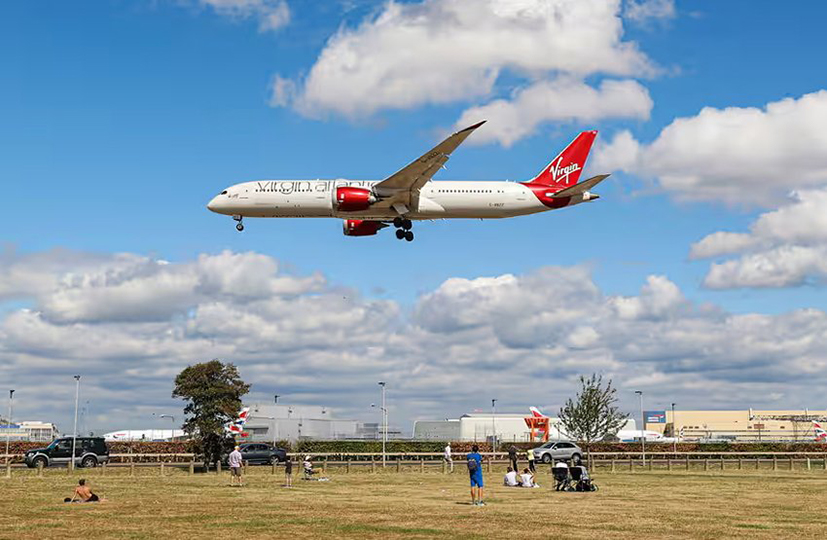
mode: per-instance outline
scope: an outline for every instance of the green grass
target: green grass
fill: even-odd
[[[297,478],[293,489],[282,488],[283,474],[271,475],[269,467],[251,468],[244,488],[229,487],[229,475],[204,474],[189,476],[185,471],[167,470],[168,476],[158,477],[158,470],[139,470],[137,478],[131,478],[127,470],[87,471],[73,475],[57,470],[46,471],[42,479],[30,471],[14,471],[13,479],[0,478],[0,539],[69,538],[313,538],[422,539],[551,538],[746,538],[822,538],[827,528],[827,474],[823,471],[784,473],[746,471],[598,473],[596,480],[601,489],[595,493],[558,493],[549,489],[552,480],[543,470],[539,476],[543,488],[530,490],[501,487],[499,474],[486,474],[488,507],[469,506],[467,480],[460,470],[450,476],[435,472],[331,473],[332,482],[306,482]],[[101,504],[62,504],[82,473],[95,491],[107,499]]]

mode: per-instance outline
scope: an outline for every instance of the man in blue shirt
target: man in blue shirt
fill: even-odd
[[[483,499],[484,495],[483,488],[482,461],[482,457],[479,453],[479,447],[473,444],[471,453],[467,454],[467,460],[470,478],[471,494],[472,505],[481,506],[485,506]]]

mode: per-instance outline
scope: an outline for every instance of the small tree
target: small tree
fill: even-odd
[[[172,397],[184,399],[187,403],[184,409],[186,418],[182,429],[195,439],[196,450],[203,453],[206,466],[219,460],[222,453],[234,440],[225,434],[225,426],[235,418],[242,405],[241,397],[248,393],[250,386],[242,381],[234,364],[230,363],[225,364],[215,358],[214,360],[189,366],[176,376]]]
[[[616,433],[624,424],[629,414],[621,413],[615,403],[617,402],[616,389],[612,387],[611,379],[603,386],[602,376],[594,374],[589,378],[580,375],[581,389],[574,400],[568,399],[564,407],[560,411],[559,415],[560,421],[567,435],[585,444],[587,450],[591,443],[601,439],[608,434]]]

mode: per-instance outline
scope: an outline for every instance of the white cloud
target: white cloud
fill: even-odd
[[[552,121],[568,121],[589,122],[604,118],[617,118],[648,119],[653,104],[648,92],[641,84],[632,80],[603,80],[596,89],[580,81],[562,78],[551,81],[541,81],[519,90],[509,99],[498,99],[480,106],[467,109],[456,123],[458,129],[487,118],[489,128],[481,131],[470,141],[477,144],[495,141],[508,147],[518,140],[534,133],[540,124]]]
[[[286,0],[197,0],[201,5],[210,7],[221,15],[239,19],[257,18],[260,31],[275,31],[287,25],[290,20],[290,10]]]
[[[703,284],[711,288],[762,287],[785,287],[827,281],[827,202],[827,187],[819,190],[807,190],[795,192],[787,205],[775,210],[760,215],[750,226],[748,233],[720,231],[709,235],[692,245],[689,256],[695,259],[710,258],[740,254],[739,258],[713,264]]]
[[[683,200],[720,201],[731,204],[774,206],[791,190],[827,185],[827,132],[823,128],[827,120],[827,91],[822,90],[795,99],[789,98],[767,104],[764,108],[704,108],[697,116],[675,119],[649,144],[638,143],[629,133],[622,132],[608,145],[602,148],[597,161],[607,170],[618,169],[646,177],[656,178],[661,187]]]
[[[662,20],[674,18],[676,13],[674,0],[627,0],[624,11],[624,17],[639,23],[644,23],[654,20]]]
[[[343,27],[330,39],[305,78],[296,82],[296,92],[290,103],[302,114],[316,116],[333,113],[352,118],[368,116],[380,110],[413,108],[421,105],[467,102],[491,95],[500,76],[505,71],[536,82],[559,72],[578,78],[593,74],[621,76],[649,75],[655,71],[649,59],[631,42],[622,40],[623,31],[619,0],[425,0],[415,3],[388,2],[381,11],[354,28]],[[274,85],[273,104],[284,105],[286,94],[282,85]]]
[[[480,406],[485,396],[500,395],[503,406],[518,412],[533,403],[554,410],[573,391],[577,374],[598,371],[614,379],[631,409],[631,381],[644,388],[653,400],[679,399],[688,406],[733,407],[760,406],[772,392],[784,394],[787,406],[809,406],[805,399],[827,384],[827,314],[820,310],[802,310],[780,315],[733,315],[713,307],[695,305],[665,276],[650,276],[637,295],[618,297],[601,292],[585,267],[546,267],[527,274],[450,279],[418,300],[409,313],[393,301],[366,299],[327,284],[323,277],[285,275],[277,261],[261,254],[226,252],[163,265],[141,256],[124,254],[87,265],[81,255],[63,252],[74,263],[50,269],[49,257],[31,254],[29,261],[44,260],[43,281],[26,293],[32,308],[8,310],[0,319],[0,378],[20,389],[20,416],[68,422],[73,395],[72,374],[83,374],[82,399],[90,399],[100,418],[93,429],[145,427],[149,410],[173,410],[181,404],[170,399],[173,377],[187,364],[217,357],[237,363],[244,378],[253,384],[252,400],[263,400],[277,390],[293,403],[316,403],[333,407],[343,416],[365,418],[376,389],[368,381],[388,380],[393,395],[392,416],[406,429],[408,418],[452,416]],[[38,274],[38,264],[31,262],[28,269]],[[31,398],[49,394],[50,400]]]

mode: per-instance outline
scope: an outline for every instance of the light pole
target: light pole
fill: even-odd
[[[278,436],[278,419],[277,406],[279,395],[274,393],[274,405],[273,428],[274,426],[273,433],[273,445],[275,449]]]
[[[6,447],[5,451],[6,457],[6,464],[8,468],[8,466],[10,459],[9,455],[10,441],[11,426],[12,422],[13,408],[13,395],[16,390],[10,389],[9,392],[9,412],[7,421],[6,442]]]
[[[80,375],[75,375],[74,378],[76,381],[76,395],[75,404],[74,425],[73,434],[72,449],[72,453],[70,461],[70,470],[74,472],[75,466],[75,456],[76,448],[77,428],[78,415],[79,395],[79,384],[81,377]]]
[[[677,453],[677,426],[675,416],[675,407],[676,403],[671,403],[672,415],[672,423],[673,449],[673,453]]]
[[[497,399],[491,399],[492,405],[492,451],[494,455],[493,458],[496,459],[496,427],[495,420],[496,410],[495,406]]]
[[[642,459],[645,467],[645,435],[644,431],[645,427],[645,419],[643,413],[643,403],[642,399],[643,393],[642,391],[634,391],[639,397],[640,410],[641,418],[641,427],[640,431],[641,437]]]
[[[382,438],[382,461],[383,469],[386,465],[386,452],[387,430],[387,420],[386,397],[386,382],[382,381],[377,382],[381,386],[382,392],[382,404],[381,408],[383,421]]]

